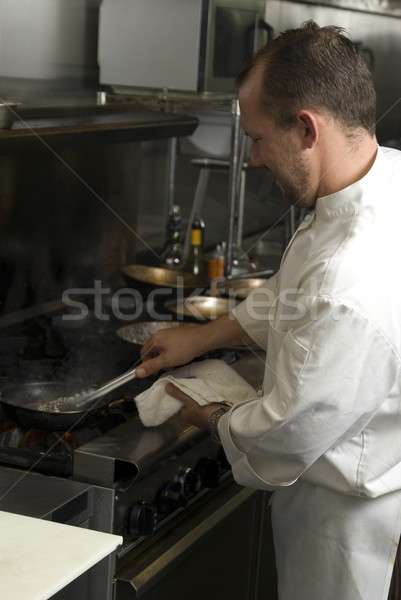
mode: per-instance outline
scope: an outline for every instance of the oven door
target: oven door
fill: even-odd
[[[245,600],[273,600],[277,598],[276,577],[270,520],[270,508],[268,504],[268,494],[239,486],[231,481],[223,490],[219,490],[200,507],[196,506],[190,514],[186,511],[181,520],[174,520],[146,541],[146,546],[137,547],[117,563],[115,583],[115,600],[131,600],[138,598],[145,600],[203,600],[207,597],[231,600],[236,597]]]

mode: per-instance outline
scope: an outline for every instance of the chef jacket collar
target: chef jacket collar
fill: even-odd
[[[352,214],[364,206],[371,203],[373,198],[377,195],[383,181],[386,162],[381,148],[378,146],[377,154],[374,162],[370,170],[363,178],[341,190],[335,193],[317,199],[315,207],[316,217],[323,220],[329,220],[347,214]]]

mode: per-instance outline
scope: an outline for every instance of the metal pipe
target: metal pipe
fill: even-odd
[[[236,242],[238,248],[242,248],[243,226],[244,205],[245,199],[246,177],[246,171],[243,167],[241,173],[241,183],[239,192],[238,211],[237,228],[236,237],[237,235]]]
[[[236,205],[237,187],[237,179],[239,164],[239,151],[240,129],[240,109],[238,99],[234,99],[231,104],[232,125],[231,148],[231,154],[229,178],[226,225],[226,253],[224,274],[228,278],[231,274],[234,226]]]
[[[246,178],[246,172],[247,166],[245,163],[245,158],[246,144],[247,140],[241,129],[240,132],[238,170],[237,174],[236,195],[237,200],[236,205],[235,221],[236,219],[237,231],[233,233],[236,237],[235,242],[240,249],[242,246],[243,224]]]
[[[166,219],[171,209],[174,204],[175,184],[176,169],[177,155],[177,137],[172,137],[168,142],[167,170],[167,178],[166,201],[166,209],[165,211]]]

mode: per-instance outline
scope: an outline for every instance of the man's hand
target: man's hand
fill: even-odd
[[[166,384],[165,389],[167,393],[181,401],[184,405],[179,414],[183,420],[190,424],[206,430],[208,429],[208,420],[211,414],[212,414],[224,405],[221,403],[213,403],[201,406],[187,394],[182,391],[176,386],[170,382]],[[217,419],[215,425],[217,429],[217,423],[219,419]]]
[[[198,350],[200,339],[197,330],[202,328],[192,327],[181,327],[177,328],[167,328],[156,332],[151,337],[142,347],[141,352],[142,364],[136,369],[137,377],[142,378],[151,375],[155,375],[160,371],[165,371],[186,364],[194,359],[198,354]]]
[[[239,345],[253,343],[251,339],[242,328],[236,319],[227,313],[218,319],[196,327],[188,327],[168,328],[157,331],[142,347],[141,354],[142,363],[136,370],[137,376],[141,378],[156,374],[160,371],[165,371],[189,363],[195,358],[200,356],[209,351],[229,345]]]

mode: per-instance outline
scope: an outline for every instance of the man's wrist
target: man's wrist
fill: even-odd
[[[209,416],[208,421],[209,432],[211,437],[214,442],[220,443],[220,439],[218,435],[217,428],[217,423],[221,416],[225,414],[229,409],[228,407],[221,407],[216,410]]]

